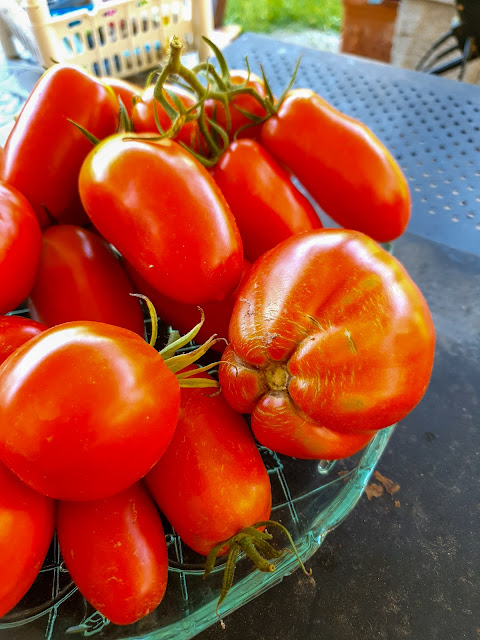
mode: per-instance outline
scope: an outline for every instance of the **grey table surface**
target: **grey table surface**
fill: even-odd
[[[244,67],[246,54],[255,72],[262,63],[275,91],[280,94],[299,55],[303,56],[295,85],[311,87],[338,108],[366,123],[390,148],[408,177],[413,201],[412,218],[407,232],[395,244],[395,253],[421,289],[431,309],[437,333],[435,361],[431,382],[423,400],[397,427],[377,468],[381,473],[401,486],[393,498],[387,494],[370,500],[364,495],[347,520],[331,533],[310,561],[316,583],[314,587],[298,571],[225,619],[225,630],[218,623],[198,635],[199,640],[275,639],[370,640],[474,640],[480,638],[480,555],[478,549],[480,522],[480,88],[356,58],[287,45],[266,37],[246,33],[224,51],[231,66]],[[30,89],[32,76],[19,65],[18,77]],[[9,636],[8,640],[22,640],[21,630]]]

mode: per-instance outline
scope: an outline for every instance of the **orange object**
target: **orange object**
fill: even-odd
[[[341,34],[341,52],[349,53],[386,62],[390,62],[391,51],[398,8],[400,0],[385,0],[378,4],[371,3],[366,0],[342,0],[343,10],[343,16]]]

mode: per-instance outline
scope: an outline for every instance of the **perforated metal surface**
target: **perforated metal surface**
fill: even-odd
[[[480,87],[371,62],[367,60],[283,44],[264,36],[245,34],[225,50],[227,61],[234,67],[244,67],[246,53],[253,71],[258,73],[261,62],[274,91],[278,96],[286,85],[299,56],[303,55],[295,86],[312,88],[339,109],[367,124],[394,154],[409,180],[413,203],[412,216],[408,231],[480,256]]]

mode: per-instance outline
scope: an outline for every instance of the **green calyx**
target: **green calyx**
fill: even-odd
[[[269,561],[280,558],[287,552],[294,553],[303,572],[312,582],[311,571],[306,569],[301,559],[290,534],[284,526],[275,521],[268,520],[256,523],[252,526],[243,528],[236,534],[227,540],[221,542],[211,549],[206,561],[203,578],[205,579],[213,570],[216,560],[222,549],[229,547],[227,558],[224,571],[220,595],[217,605],[217,612],[233,584],[234,575],[237,561],[239,556],[242,552],[249,558],[260,571],[270,573],[275,572],[275,564]],[[291,548],[276,549],[270,542],[274,537],[267,530],[259,531],[265,527],[279,530],[287,539]]]
[[[234,84],[225,58],[219,48],[209,38],[203,37],[204,41],[210,46],[217,62],[216,67],[208,60],[191,69],[184,66],[181,61],[183,46],[178,37],[174,35],[170,40],[167,61],[161,70],[156,70],[149,75],[147,84],[154,82],[154,98],[165,110],[172,124],[166,131],[161,127],[155,110],[156,123],[161,137],[174,138],[186,122],[197,121],[199,132],[204,144],[197,147],[203,151],[195,150],[182,143],[183,147],[205,166],[210,167],[216,164],[228,145],[231,126],[230,104],[233,99],[241,95],[248,95],[256,100],[267,114],[262,118],[234,105],[232,106],[250,120],[236,135],[247,128],[260,124],[276,114],[287,93],[291,88],[295,79],[300,61],[298,61],[287,88],[278,99],[275,98],[263,69],[261,69],[266,95],[262,96],[252,87],[247,86],[250,78],[250,68],[246,57],[247,77],[242,84]],[[205,110],[205,104],[208,99],[224,106],[226,125],[226,130],[219,126],[217,122],[207,117]],[[191,91],[197,98],[196,104],[187,110],[176,95],[164,87],[167,82]],[[171,102],[166,98],[170,96]]]
[[[194,349],[184,353],[176,353],[181,349],[185,347],[194,340],[203,325],[205,318],[203,310],[199,308],[202,320],[186,334],[181,336],[178,331],[173,331],[170,335],[166,346],[160,350],[159,354],[167,366],[176,376],[180,387],[187,388],[219,388],[219,383],[213,378],[194,377],[199,373],[206,372],[219,364],[219,362],[214,362],[202,367],[198,367],[187,371],[182,370],[193,364],[206,353],[212,345],[219,341],[214,333],[206,342]],[[140,299],[146,304],[151,318],[152,332],[149,342],[150,346],[155,347],[158,335],[158,317],[154,306],[148,297],[137,293],[132,293],[131,295]]]

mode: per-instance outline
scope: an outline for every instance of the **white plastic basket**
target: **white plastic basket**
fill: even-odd
[[[80,9],[58,16],[51,16],[46,0],[27,0],[21,7],[13,0],[0,0],[0,42],[7,57],[12,58],[18,55],[18,42],[41,65],[48,67],[55,62],[70,62],[81,65],[98,76],[124,77],[155,67],[163,57],[171,35],[177,35],[185,45],[186,51],[197,51],[200,59],[207,58],[208,48],[200,36],[210,34],[213,28],[213,16],[211,0],[95,0],[93,9]]]

